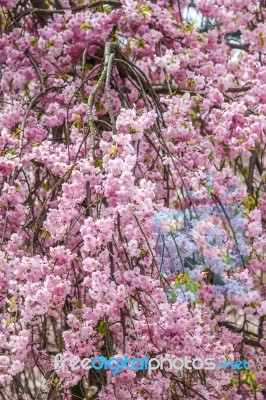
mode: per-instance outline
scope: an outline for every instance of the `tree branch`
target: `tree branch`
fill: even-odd
[[[120,1],[112,0],[100,0],[102,1],[97,1],[91,4],[89,4],[78,6],[73,8],[61,9],[49,9],[33,8],[26,10],[22,12],[10,23],[5,26],[7,30],[12,27],[15,23],[25,16],[36,13],[39,14],[48,15],[59,14],[63,14],[69,11],[71,11],[74,13],[78,12],[83,11],[86,9],[91,9],[99,6],[106,5],[110,5],[114,7],[120,7],[121,5]]]

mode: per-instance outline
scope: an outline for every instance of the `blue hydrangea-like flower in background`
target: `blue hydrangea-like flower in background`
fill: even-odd
[[[208,190],[209,195],[207,203],[198,205],[182,210],[169,210],[154,214],[153,221],[156,244],[156,251],[157,263],[160,274],[166,275],[177,275],[177,280],[171,283],[166,295],[169,301],[196,301],[199,288],[198,277],[201,272],[208,271],[212,273],[212,283],[215,296],[245,296],[246,288],[244,284],[233,277],[228,278],[228,271],[240,266],[245,266],[245,261],[249,253],[248,247],[245,240],[243,214],[242,205],[237,203],[229,204],[221,202],[214,202],[211,196],[211,190]],[[193,200],[200,201],[191,190],[185,188],[184,192]],[[212,175],[206,175],[207,188],[211,187],[213,180]],[[198,234],[204,226],[204,234]],[[229,188],[230,193],[236,189]]]

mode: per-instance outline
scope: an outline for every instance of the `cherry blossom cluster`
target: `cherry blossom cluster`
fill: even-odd
[[[75,400],[82,398],[109,400],[145,399],[149,400],[188,399],[264,400],[266,394],[266,264],[265,260],[266,184],[266,6],[264,1],[250,0],[148,1],[144,0],[58,1],[0,0],[0,133],[0,398],[17,400],[30,398]],[[249,371],[225,369],[173,371],[157,369],[151,372],[125,369],[116,374],[106,370],[60,368],[54,364],[54,357],[60,353],[63,359],[136,358],[141,353],[153,358],[215,358],[222,363],[249,360]]]

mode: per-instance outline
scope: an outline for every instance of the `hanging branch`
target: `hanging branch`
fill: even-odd
[[[104,59],[104,66],[102,72],[98,81],[90,95],[88,99],[87,107],[88,127],[90,131],[90,135],[91,155],[92,159],[95,159],[95,143],[96,131],[93,118],[92,112],[95,101],[96,96],[99,91],[105,80],[107,75],[107,71],[111,69],[112,65],[112,61],[113,57],[111,59],[110,64],[109,59],[113,50],[117,49],[118,43],[109,42],[105,44]],[[87,131],[85,135],[87,137]],[[108,67],[109,64],[109,68]]]

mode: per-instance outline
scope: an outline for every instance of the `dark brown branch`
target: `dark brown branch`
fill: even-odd
[[[251,88],[251,86],[244,86],[240,88],[236,87],[232,87],[227,89],[226,92],[237,93],[249,91]]]
[[[249,171],[247,180],[247,184],[248,192],[252,195],[254,194],[254,190],[253,183],[255,169],[256,163],[256,157],[254,153],[250,156],[249,161]]]
[[[100,0],[90,4],[88,4],[66,9],[50,9],[32,8],[24,11],[19,14],[11,23],[7,24],[6,29],[8,29],[11,27],[18,21],[25,16],[32,14],[44,15],[63,14],[67,12],[67,11],[71,11],[74,13],[82,11],[86,9],[90,9],[107,4],[105,5],[110,5],[114,7],[120,7],[121,5],[120,1],[112,0]]]
[[[218,326],[222,326],[226,327],[232,331],[236,333],[243,333],[243,342],[248,345],[255,347],[261,347],[261,345],[258,337],[258,341],[247,336],[252,335],[257,337],[259,336],[255,334],[243,329],[244,328],[239,327],[236,325],[228,321],[218,322]]]
[[[167,85],[157,84],[155,84],[151,86],[153,87],[153,88],[156,93],[159,94],[169,93],[169,89]],[[251,86],[244,86],[242,87],[231,87],[226,90],[226,92],[231,93],[239,93],[249,91],[251,88]],[[198,93],[184,89],[182,89],[176,85],[171,85],[171,89],[174,93],[181,94],[189,93],[193,95],[195,95]]]

